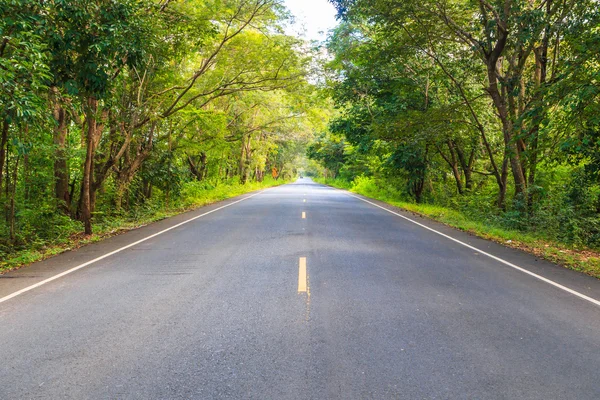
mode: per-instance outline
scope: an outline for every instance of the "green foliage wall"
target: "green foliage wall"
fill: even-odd
[[[329,38],[328,47],[332,57],[327,66],[328,86],[337,110],[328,133],[313,144],[308,155],[322,164],[332,176],[339,176],[360,185],[371,185],[385,191],[392,190],[396,197],[454,208],[477,220],[489,221],[510,229],[533,232],[563,242],[600,248],[598,229],[600,221],[599,173],[600,57],[600,11],[596,1],[459,1],[437,0],[392,2],[388,0],[335,0],[341,23]]]
[[[0,4],[0,259],[20,250],[65,241],[83,228],[89,234],[94,226],[119,226],[117,222],[194,204],[190,199],[203,199],[198,190],[214,193],[229,190],[237,193],[240,183],[251,187],[267,179],[288,179],[295,176],[298,163],[314,130],[323,130],[328,101],[307,78],[314,51],[298,39],[282,33],[290,15],[280,2],[269,0],[235,0],[229,1],[193,0],[158,2],[151,0],[55,0],[40,2],[9,0]]]

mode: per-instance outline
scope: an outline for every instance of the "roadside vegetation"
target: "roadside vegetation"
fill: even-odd
[[[171,216],[216,202],[247,193],[287,183],[289,180],[266,177],[262,182],[250,181],[242,185],[237,177],[229,181],[224,181],[215,186],[210,183],[190,181],[183,184],[181,192],[170,204],[166,204],[161,196],[156,196],[151,200],[135,206],[120,214],[98,212],[95,217],[94,228],[94,234],[88,235],[82,231],[82,223],[62,215],[62,220],[52,220],[56,225],[49,225],[45,223],[31,224],[32,229],[42,229],[48,236],[29,242],[21,248],[13,250],[8,256],[0,261],[0,273],[8,271],[54,255],[128,231]]]
[[[328,129],[310,145],[307,155],[321,166],[311,171],[326,178],[324,182],[349,189],[434,218],[451,225],[515,246],[600,277],[600,56],[600,11],[597,1],[552,0],[536,1],[465,1],[427,0],[394,2],[386,0],[335,0],[341,23],[329,38],[328,47],[332,58],[326,66],[328,85],[336,110]]]
[[[53,0],[49,1],[7,0],[0,3],[0,267],[12,268],[55,252],[206,203],[291,179],[299,172],[320,175],[327,181],[435,218],[452,225],[513,245],[597,276],[600,241],[600,11],[597,0],[474,0],[332,0],[339,13],[339,25],[329,36],[326,51],[284,33],[291,16],[279,0]]]
[[[290,17],[280,2],[271,0],[184,1],[132,0],[52,0],[48,1],[10,0],[0,4],[0,271],[70,247],[197,206],[288,180],[296,175],[296,166],[315,130],[323,131],[327,118],[327,102],[314,85],[309,83],[314,49],[304,41],[283,34]]]
[[[349,191],[382,201],[394,206],[438,221],[450,226],[499,243],[531,253],[541,258],[554,262],[595,277],[600,279],[600,251],[582,246],[570,244],[557,240],[543,231],[525,231],[508,226],[503,221],[496,219],[490,219],[480,215],[473,215],[466,210],[462,211],[456,208],[437,205],[433,203],[417,203],[406,198],[404,194],[392,186],[386,186],[385,182],[377,181],[370,177],[359,176],[352,182],[339,178],[313,178],[317,182]]]

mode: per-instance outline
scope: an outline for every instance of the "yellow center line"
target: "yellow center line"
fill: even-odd
[[[298,292],[306,292],[307,290],[307,280],[306,261],[306,257],[300,257],[299,259],[298,286]]]
[[[306,214],[303,210],[302,215],[302,219],[306,219]]]
[[[306,202],[306,199],[303,199],[303,202]]]

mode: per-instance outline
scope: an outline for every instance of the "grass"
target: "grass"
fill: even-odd
[[[480,237],[497,242],[509,247],[517,248],[568,268],[585,273],[596,278],[600,278],[600,253],[588,248],[577,248],[564,243],[549,240],[541,236],[496,226],[488,221],[475,220],[456,210],[431,204],[418,204],[401,200],[393,193],[387,193],[370,182],[358,180],[353,182],[337,179],[314,178],[317,182],[346,190],[385,202],[391,205],[443,223],[447,225],[473,234]]]
[[[39,240],[22,249],[8,253],[0,253],[0,274],[4,273],[76,248],[108,238],[184,212],[247,193],[287,183],[288,182],[281,180],[266,179],[262,182],[249,182],[244,185],[234,182],[227,183],[212,187],[200,182],[192,182],[184,186],[180,198],[170,208],[163,205],[144,208],[124,215],[104,217],[93,225],[94,234],[85,236],[82,232],[83,228],[81,223],[73,221],[61,229],[61,234],[53,240]]]

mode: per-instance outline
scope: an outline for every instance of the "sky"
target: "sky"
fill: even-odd
[[[333,28],[336,24],[335,16],[336,12],[332,4],[325,0],[285,0],[284,3],[296,19],[295,25],[287,28],[287,33],[291,35],[301,35],[310,40],[315,40],[322,41],[326,39],[328,30]]]

